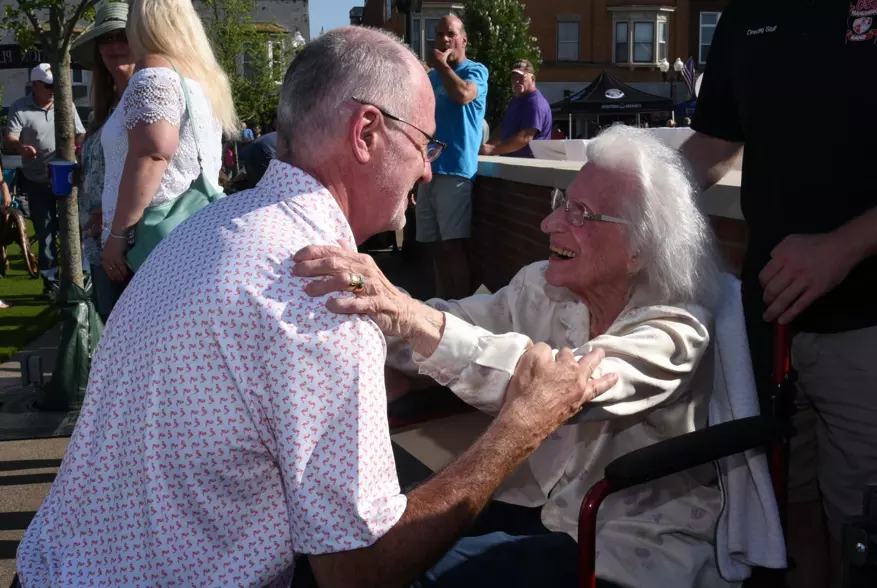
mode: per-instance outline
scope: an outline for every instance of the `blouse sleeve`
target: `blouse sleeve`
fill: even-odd
[[[412,347],[401,339],[388,337],[387,365],[409,376],[427,376],[439,383],[450,388],[463,400],[484,412],[495,413],[501,408],[506,386],[518,359],[531,344],[530,337],[512,332],[514,328],[511,309],[516,302],[524,283],[523,270],[505,287],[493,294],[477,295],[459,300],[447,301],[434,298],[425,303],[445,314],[445,327],[439,346],[428,359],[414,352]]]
[[[619,380],[611,389],[593,400],[574,420],[605,420],[640,413],[672,401],[684,392],[709,345],[711,315],[705,310],[665,307],[650,307],[634,311],[620,319],[610,333],[595,338],[573,352],[577,359],[597,348],[604,349],[605,357],[592,376],[597,377],[605,373],[617,373]],[[520,333],[495,334],[446,313],[445,331],[436,352],[426,360],[415,355],[412,359],[422,374],[430,376],[438,382],[451,388],[462,400],[486,413],[497,414],[502,407],[507,386],[513,375],[518,361],[529,345],[531,339]]]
[[[174,126],[179,126],[185,109],[185,102],[178,74],[174,71],[166,68],[148,68],[137,72],[133,75],[125,92],[124,109],[126,128],[130,130],[140,123],[149,125],[160,121],[164,121]]]

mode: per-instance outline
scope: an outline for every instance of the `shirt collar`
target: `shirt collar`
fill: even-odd
[[[282,161],[275,159],[270,162],[262,178],[257,185],[258,190],[274,195],[278,201],[289,200],[306,195],[316,198],[335,221],[339,239],[343,240],[348,248],[355,250],[356,246],[355,239],[347,219],[335,198],[317,179],[300,169]]]

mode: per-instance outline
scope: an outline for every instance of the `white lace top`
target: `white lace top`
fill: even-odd
[[[168,202],[183,194],[199,174],[198,153],[200,149],[205,176],[216,185],[221,166],[222,131],[220,123],[213,115],[211,106],[200,84],[196,81],[186,78],[193,121],[186,115],[185,100],[178,74],[173,69],[157,67],[139,70],[132,77],[118,107],[106,122],[101,135],[101,142],[105,158],[106,172],[102,198],[103,224],[101,242],[105,243],[109,235],[115,212],[121,178],[128,150],[127,131],[139,123],[148,124],[164,121],[180,128],[179,147],[165,171],[158,189],[149,206],[154,206]],[[197,126],[199,142],[197,151],[192,122]]]

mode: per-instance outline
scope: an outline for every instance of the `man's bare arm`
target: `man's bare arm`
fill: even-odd
[[[706,191],[721,180],[734,165],[743,146],[741,143],[729,142],[697,132],[693,135],[681,146],[680,150],[689,163],[694,174],[695,179],[702,191]]]
[[[470,81],[465,81],[457,75],[451,67],[446,63],[437,63],[435,69],[449,97],[459,104],[464,105],[474,100],[478,94],[478,89],[475,83]]]
[[[503,155],[514,152],[528,145],[535,137],[538,131],[534,128],[527,128],[519,131],[504,141],[499,141],[495,143],[488,142],[486,145],[482,146],[481,154],[488,155]]]
[[[611,375],[588,382],[588,378],[603,357],[601,350],[590,354],[576,364],[570,350],[559,351],[556,363],[550,361],[551,351],[547,345],[539,344],[523,355],[508,390],[505,405],[491,425],[473,446],[431,479],[408,494],[407,508],[401,519],[373,545],[367,548],[325,555],[309,555],[309,561],[320,588],[391,588],[407,586],[440,558],[464,532],[500,485],[547,437],[579,410],[580,406],[613,386],[617,379]]]

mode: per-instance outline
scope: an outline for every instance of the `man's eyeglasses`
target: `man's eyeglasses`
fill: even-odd
[[[128,42],[126,31],[120,30],[121,31],[112,32],[102,35],[96,41],[98,45],[107,45],[115,43],[122,43],[127,44]]]
[[[419,128],[411,123],[389,113],[376,105],[370,103],[355,97],[350,98],[358,103],[376,108],[383,116],[400,123],[410,126],[422,134],[427,140],[426,151],[425,156],[428,162],[432,162],[436,160],[447,145]]]
[[[587,209],[583,204],[569,199],[565,191],[556,188],[552,191],[551,198],[551,205],[552,211],[556,210],[560,208],[565,208],[567,218],[568,222],[577,227],[580,227],[584,225],[585,220],[590,220],[608,222],[620,224],[629,225],[630,221],[620,218],[592,212]]]

